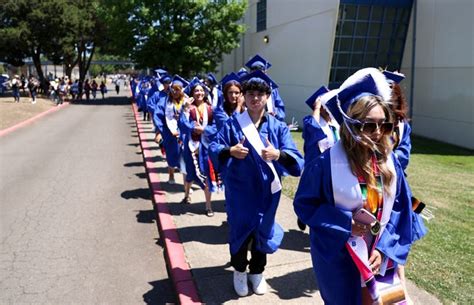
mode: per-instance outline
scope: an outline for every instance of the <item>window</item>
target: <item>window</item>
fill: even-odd
[[[391,70],[400,70],[413,0],[341,0],[340,5],[333,54],[333,59],[329,82],[330,89],[336,88],[352,73],[362,68],[369,67],[382,67]]]
[[[266,4],[266,0],[259,0],[259,1],[257,4],[257,32],[263,31],[266,30],[266,9],[267,5]]]

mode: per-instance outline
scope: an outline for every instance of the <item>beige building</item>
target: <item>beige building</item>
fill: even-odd
[[[288,122],[293,118],[300,120],[311,111],[303,102],[322,84],[334,89],[349,75],[363,67],[386,67],[390,70],[399,70],[407,76],[401,84],[410,106],[414,134],[474,149],[474,26],[470,17],[474,11],[474,1],[469,0],[259,0],[250,0],[243,22],[248,26],[242,38],[240,47],[224,58],[220,69],[222,74],[239,70],[249,58],[258,53],[273,64],[268,73],[280,86],[280,93],[285,103]]]

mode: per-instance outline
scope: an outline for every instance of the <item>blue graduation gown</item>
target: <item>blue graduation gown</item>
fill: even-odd
[[[314,160],[321,155],[321,151],[320,151],[318,143],[327,137],[320,125],[311,114],[303,118],[303,128],[302,137],[304,141],[303,151],[304,150],[305,165],[310,164]]]
[[[165,149],[166,153],[166,159],[168,166],[174,168],[178,168],[181,155],[182,151],[178,141],[178,138],[172,134],[168,127],[166,123],[165,112],[166,104],[169,99],[169,95],[164,92],[160,92],[157,96],[156,92],[153,96],[159,100],[156,103],[154,112],[153,113],[153,122],[155,126],[156,131],[161,133],[163,141],[163,145]]]
[[[360,304],[361,298],[361,282],[359,272],[345,248],[345,244],[351,234],[351,223],[352,213],[335,207],[331,175],[330,148],[305,168],[294,199],[294,209],[300,220],[310,227],[311,253],[313,265],[321,295],[326,304]],[[390,218],[376,246],[378,250],[398,264],[405,264],[411,245],[414,241],[410,194],[409,190],[403,171],[398,162],[394,162],[397,179],[396,184],[396,193]]]
[[[278,88],[274,88],[276,89],[272,89],[271,95],[274,102],[274,105],[275,117],[279,120],[283,122],[285,121],[285,116],[286,116],[285,112],[285,108],[284,103],[279,93]]]
[[[231,157],[225,160],[220,160],[219,169],[222,174],[225,186],[226,207],[229,226],[229,241],[231,254],[235,254],[240,248],[245,240],[252,234],[254,235],[257,249],[265,253],[273,253],[279,248],[283,235],[283,230],[275,221],[275,216],[281,194],[281,191],[271,194],[271,186],[274,176],[271,170],[246,139],[243,145],[249,149],[249,154],[242,160]],[[283,151],[296,161],[285,169],[278,161],[272,161],[279,176],[287,172],[295,177],[300,175],[304,165],[303,158],[296,148],[286,124],[267,114],[267,120],[263,122],[259,131],[261,139],[265,144],[267,137],[275,148]],[[211,146],[211,154],[215,155],[215,160],[223,149],[237,144],[244,135],[236,118],[241,114],[236,114],[226,121],[224,125],[217,135],[217,145]]]
[[[410,140],[411,132],[411,127],[408,121],[404,120],[403,123],[404,123],[403,128],[402,138],[400,139],[398,144],[394,151],[395,154],[403,169],[405,171],[409,163],[410,154],[411,150],[411,138]]]
[[[189,143],[192,139],[192,134],[196,123],[191,118],[187,119],[185,116],[181,116],[180,123],[180,131],[186,134],[183,140],[183,154],[186,171],[186,182],[194,182],[204,190],[206,180],[209,187],[209,191],[213,192],[217,191],[217,185],[212,184],[211,175],[216,174],[212,172],[209,162],[210,157],[208,148],[210,141],[216,133],[216,129],[212,113],[208,111],[208,123],[200,137],[199,141],[198,156],[197,161],[199,170],[204,177],[198,177],[192,153],[189,147]]]

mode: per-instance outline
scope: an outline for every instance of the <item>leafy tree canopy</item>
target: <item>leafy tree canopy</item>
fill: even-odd
[[[124,55],[129,54],[134,61],[143,67],[166,67],[170,72],[190,76],[197,73],[215,70],[224,53],[230,53],[232,49],[238,46],[239,36],[245,29],[244,25],[237,23],[243,16],[247,5],[246,1],[216,1],[194,0],[132,0],[127,4],[111,3],[115,1],[109,0],[110,9],[115,10],[122,19],[122,26],[112,26],[111,32],[117,31],[110,36],[116,41],[113,45],[122,47],[119,51]],[[107,14],[111,17],[117,15]],[[116,18],[114,22],[120,22]],[[111,20],[108,24],[114,24]],[[125,8],[127,13],[122,12]]]

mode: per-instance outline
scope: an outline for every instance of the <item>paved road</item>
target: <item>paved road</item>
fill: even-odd
[[[145,174],[131,106],[124,97],[115,97],[115,93],[104,104],[86,105],[71,105],[45,117],[33,124],[0,138],[0,304],[27,304],[36,303],[59,304],[127,304],[175,302],[175,294],[169,281]]]

